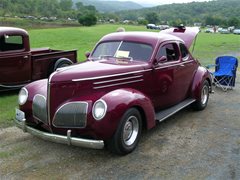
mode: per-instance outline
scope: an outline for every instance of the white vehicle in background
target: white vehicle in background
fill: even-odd
[[[233,30],[233,34],[240,35],[240,28],[236,28],[238,29]]]
[[[148,29],[158,29],[158,27],[154,24],[147,24],[146,27]]]
[[[213,28],[208,28],[203,32],[208,33],[214,33],[214,32]]]
[[[158,26],[160,30],[163,30],[171,28],[169,26],[169,25],[160,25]]]
[[[224,34],[230,34],[230,31],[226,28],[222,28],[220,32],[219,30],[219,33]]]

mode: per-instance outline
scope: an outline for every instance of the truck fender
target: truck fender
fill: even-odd
[[[150,99],[142,93],[134,89],[128,88],[124,88],[126,89],[120,89],[112,91],[104,95],[101,99],[105,101],[107,105],[108,109],[106,115],[109,117],[106,117],[107,121],[112,121],[110,122],[106,122],[107,124],[110,123],[112,127],[112,129],[114,129],[113,133],[115,132],[124,113],[130,108],[134,108],[138,109],[142,116],[143,122],[143,124],[148,130],[156,125],[155,117],[155,113],[153,105]]]
[[[192,98],[193,98],[197,100],[199,100],[201,97],[201,89],[204,82],[206,79],[209,83],[210,87],[210,90],[212,85],[211,76],[207,69],[203,67],[199,66],[195,74],[192,85],[191,90],[191,94]]]
[[[53,71],[55,71],[59,68],[67,66],[73,64],[73,62],[67,58],[61,58],[59,59],[55,62]]]

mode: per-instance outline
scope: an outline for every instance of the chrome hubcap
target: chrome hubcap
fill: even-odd
[[[203,105],[206,104],[208,97],[208,92],[209,94],[208,90],[209,91],[207,86],[205,85],[202,90],[201,99],[201,101]]]
[[[137,117],[133,116],[130,116],[127,120],[124,126],[123,133],[123,139],[125,144],[129,146],[133,144],[137,138],[137,137],[139,130],[139,125]]]

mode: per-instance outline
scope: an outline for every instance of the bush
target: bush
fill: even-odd
[[[86,14],[79,17],[78,22],[84,26],[91,26],[96,24],[97,22],[97,16],[96,18],[95,14],[91,13],[87,14]]]

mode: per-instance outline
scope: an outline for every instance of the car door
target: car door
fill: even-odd
[[[23,36],[19,35],[5,35],[7,34],[0,36],[0,82],[1,86],[10,86],[27,83],[31,80],[31,65],[30,52],[24,48],[24,40]]]
[[[178,82],[180,82],[179,85],[181,87],[182,95],[181,99],[187,98],[187,97],[189,93],[188,93],[192,84],[193,79],[197,68],[197,64],[196,62],[185,45],[183,43],[179,43],[180,54],[181,62],[181,71],[178,73],[181,73],[180,77],[181,75],[182,79]]]
[[[184,95],[185,89],[183,81],[184,81],[184,77],[182,77],[186,74],[181,72],[185,67],[181,60],[178,44],[175,42],[170,42],[168,43],[162,44],[159,48],[158,52],[155,59],[157,60],[161,59],[155,65],[153,76],[153,86],[152,90],[154,98],[153,100],[154,104],[157,109],[162,109],[173,105],[176,104],[182,100]]]

